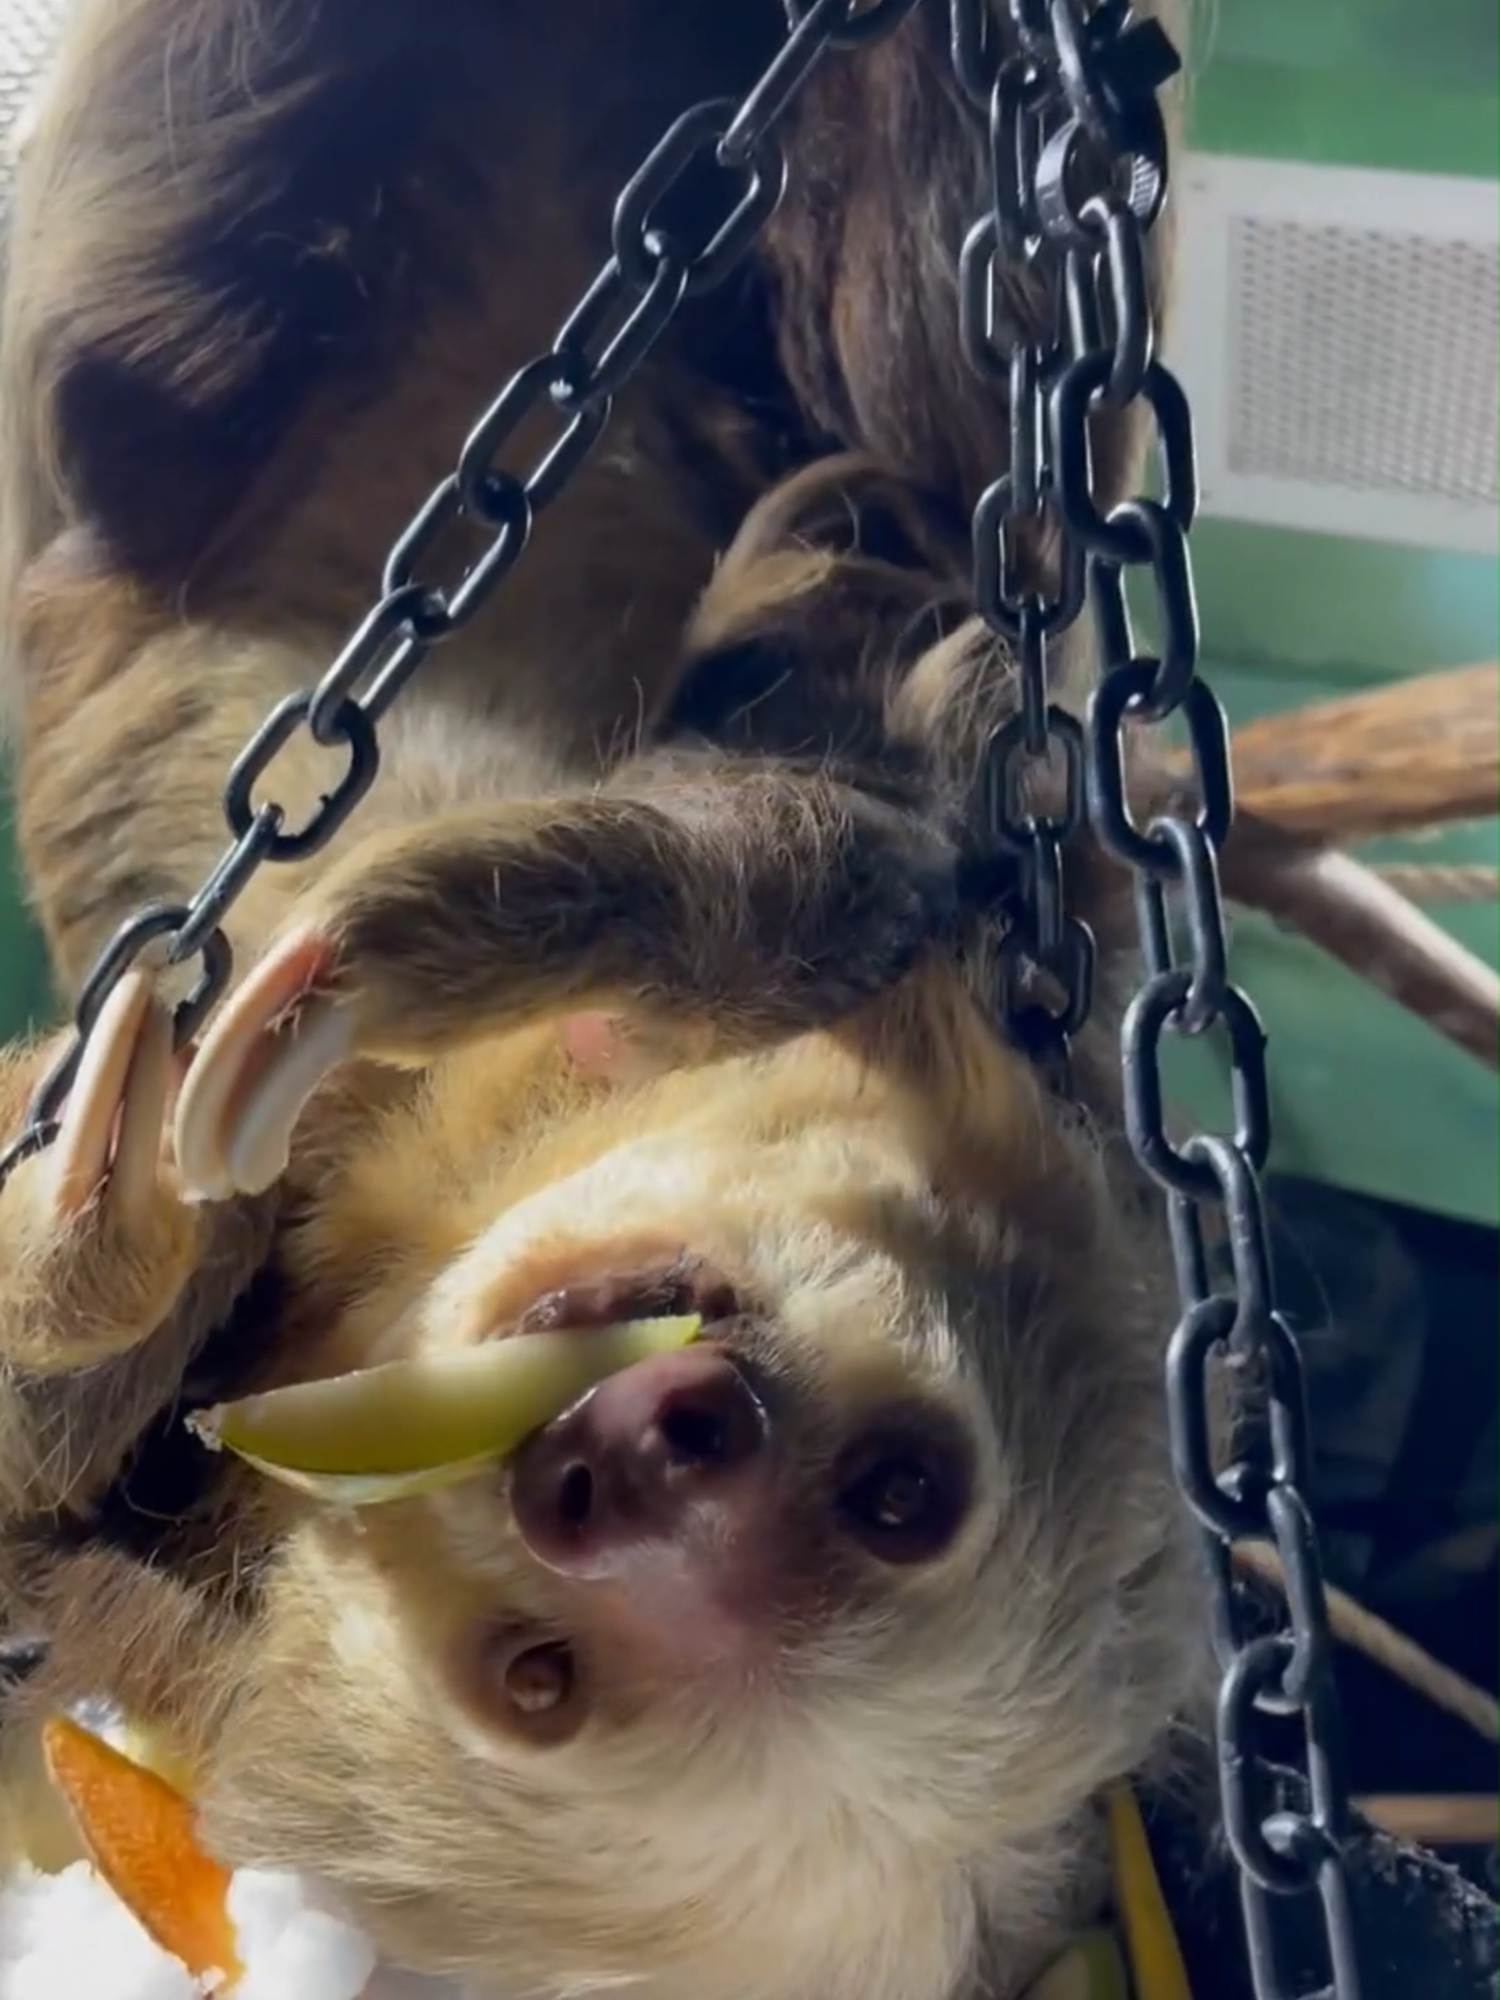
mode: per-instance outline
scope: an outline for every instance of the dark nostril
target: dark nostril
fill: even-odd
[[[731,1469],[753,1456],[766,1440],[765,1412],[738,1373],[728,1373],[722,1381],[698,1385],[669,1397],[657,1412],[654,1426],[671,1466],[682,1471]]]
[[[560,1522],[569,1528],[580,1529],[587,1524],[594,1505],[594,1477],[587,1465],[575,1462],[565,1469],[559,1485],[557,1506]]]
[[[524,1443],[511,1468],[508,1499],[516,1527],[531,1553],[565,1574],[603,1575],[630,1551],[652,1540],[689,1539],[694,1510],[748,1510],[756,1503],[752,1489],[771,1456],[772,1422],[751,1381],[727,1356],[706,1346],[642,1361],[608,1378],[572,1409]]]
[[[722,1462],[730,1453],[730,1426],[723,1412],[701,1408],[683,1407],[665,1412],[658,1427],[673,1460],[690,1464],[712,1464]]]

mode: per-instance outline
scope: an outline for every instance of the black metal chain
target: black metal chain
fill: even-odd
[[[1223,709],[1196,675],[1197,625],[1185,540],[1197,499],[1187,399],[1156,355],[1143,245],[1167,195],[1167,141],[1157,94],[1179,63],[1160,24],[1133,20],[1128,0],[1005,0],[1010,32],[1001,34],[995,0],[949,0],[953,70],[988,125],[993,201],[961,248],[960,335],[968,360],[1003,393],[1011,413],[1011,466],[981,497],[973,519],[975,607],[1017,661],[1019,706],[990,748],[988,783],[992,829],[1022,863],[1023,887],[1005,945],[1008,1025],[1043,1065],[1061,1065],[1092,1004],[1094,938],[1064,906],[1062,852],[1085,823],[1134,871],[1148,977],[1125,1017],[1123,1055],[1129,1135],[1139,1157],[1166,1189],[1185,1311],[1167,1364],[1175,1473],[1210,1548],[1222,1666],[1219,1742],[1226,1828],[1242,1871],[1253,1972],[1260,2000],[1288,2000],[1275,1962],[1273,1899],[1313,1889],[1320,1895],[1335,2000],[1358,2000],[1359,1987],[1340,1852],[1347,1808],[1337,1769],[1330,1638],[1306,1489],[1309,1465],[1302,1376],[1295,1343],[1273,1308],[1258,1178],[1269,1144],[1263,1034],[1252,1007],[1228,981],[1216,859],[1233,811]],[[539,513],[565,490],[600,438],[616,396],[650,353],[686,297],[722,282],[780,201],[788,170],[777,127],[827,52],[865,47],[893,32],[921,0],[785,0],[790,33],[746,96],[694,106],[655,145],[615,203],[611,254],[545,353],[513,375],[389,554],[377,600],[320,680],[274,708],[234,764],[223,796],[230,843],[188,903],[147,907],[123,925],[83,982],[70,1043],[36,1091],[22,1133],[0,1157],[0,1182],[53,1139],[89,1033],[115,984],[154,944],[198,974],[174,1021],[179,1045],[195,1033],[228,987],[233,967],[223,919],[261,868],[316,854],[346,822],[379,772],[379,722],[433,649],[469,623],[523,555]],[[1164,1033],[1200,1033],[1225,1026],[1232,1050],[1237,1133],[1174,1146],[1166,1132],[1159,1054]],[[1128,797],[1125,729],[1178,715],[1186,722],[1200,801],[1196,815],[1135,824]],[[1164,492],[1101,510],[1094,497],[1089,419],[1139,400],[1154,419]],[[1270,1402],[1273,1464],[1214,1472],[1209,1391],[1216,1356],[1263,1375]],[[1285,1566],[1292,1623],[1286,1634],[1241,1643],[1229,1581],[1229,1543],[1244,1535],[1270,1536]],[[1256,1736],[1262,1715],[1292,1713],[1304,1720],[1310,1812],[1268,1812]],[[1050,697],[1048,657],[1092,599],[1106,671],[1083,726]],[[345,759],[341,773],[300,827],[264,790],[279,754],[302,731]],[[1054,286],[1056,327],[1042,344],[999,345],[996,278],[1000,263],[1023,264]],[[718,178],[726,195],[711,233],[687,247],[657,222],[664,199],[691,171]],[[1162,630],[1156,655],[1138,656],[1124,590],[1127,569],[1150,576]],[[516,430],[537,409],[550,412],[555,434],[523,476],[499,463]],[[436,545],[456,526],[481,533],[485,543],[451,583],[425,569]],[[1219,1205],[1233,1256],[1233,1287],[1213,1291],[1200,1212]],[[1044,815],[1032,803],[1040,768],[1061,769],[1061,806]],[[1186,922],[1188,958],[1174,957],[1172,915]]]
[[[1017,657],[1020,708],[990,748],[994,830],[1024,860],[1025,896],[1011,955],[1028,973],[1050,974],[1062,1004],[1026,1001],[1018,1025],[1055,1062],[1087,1013],[1092,949],[1082,925],[1062,908],[1060,851],[1086,815],[1099,841],[1133,871],[1147,976],[1121,1027],[1127,1130],[1136,1155],[1166,1191],[1184,1315],[1169,1347],[1167,1376],[1174,1470],[1184,1498],[1206,1532],[1222,1678],[1217,1727],[1225,1828],[1241,1871],[1251,1968],[1258,2000],[1290,2000],[1274,1922],[1280,1900],[1315,1891],[1322,1912],[1326,1973],[1316,1990],[1358,2000],[1361,1985],[1342,1857],[1349,1810],[1339,1768],[1331,1641],[1308,1491],[1311,1464],[1302,1369],[1295,1341],[1275,1309],[1258,1177],[1270,1149],[1265,1037],[1251,1004],[1229,981],[1217,858],[1233,818],[1227,730],[1221,703],[1197,674],[1198,626],[1186,541],[1197,503],[1191,415],[1180,385],[1157,355],[1143,245],[1166,197],[1167,141],[1158,93],[1179,62],[1159,22],[1133,20],[1127,0],[1005,0],[1011,33],[1000,52],[991,0],[949,0],[953,62],[961,87],[988,119],[994,204],[963,245],[960,332],[972,366],[1007,386],[1012,425],[1011,468],[983,495],[974,517],[976,606]],[[1164,1035],[1200,1035],[1218,1026],[1229,1041],[1236,1132],[1174,1144],[1167,1131],[1160,1057]],[[1129,794],[1126,730],[1163,725],[1175,715],[1187,730],[1197,810],[1136,823]],[[1095,495],[1090,419],[1144,405],[1161,470],[1161,497],[1133,496],[1103,511]],[[1252,1380],[1268,1399],[1272,1463],[1214,1468],[1212,1388],[1220,1364]],[[1284,1634],[1246,1639],[1232,1590],[1230,1545],[1244,1536],[1271,1539],[1284,1566],[1291,1622]],[[1003,353],[993,338],[997,265],[1022,263],[1055,288],[1056,324],[1045,342]],[[1082,610],[1091,599],[1103,672],[1082,730],[1048,696],[1048,654]],[[1262,1739],[1267,1716],[1300,1717],[1306,1746],[1307,1809],[1276,1811]],[[1062,810],[1050,818],[1024,810],[1025,771],[1055,755],[1063,762]],[[1124,582],[1130,570],[1148,581],[1159,631],[1155,653],[1138,652]],[[1207,1209],[1221,1212],[1233,1270],[1228,1285],[1214,1289],[1203,1224]],[[1017,563],[1010,545],[1024,538],[1056,552],[1050,565]]]

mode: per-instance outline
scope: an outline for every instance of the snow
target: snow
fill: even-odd
[[[205,2000],[223,1981],[196,1982],[177,1959],[160,1950],[89,1865],[82,1861],[55,1876],[24,1869],[0,1887],[0,2000]],[[228,1908],[237,1933],[244,1974],[233,1990],[233,2000],[464,2000],[457,1984],[378,1968],[371,1943],[295,1877],[241,1870],[232,1880]]]

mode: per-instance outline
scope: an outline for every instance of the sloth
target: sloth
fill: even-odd
[[[330,844],[260,872],[226,918],[235,983],[197,1041],[173,1051],[171,976],[142,960],[102,1007],[51,1148],[20,1163],[0,1193],[0,1629],[43,1640],[45,1663],[7,1706],[3,1751],[14,1839],[33,1808],[38,1718],[60,1702],[107,1694],[190,1763],[205,1841],[228,1863],[303,1870],[354,1910],[394,1965],[455,1976],[483,2000],[547,2000],[617,1990],[668,2000],[1011,2000],[1102,1898],[1107,1789],[1170,1768],[1204,1686],[1197,1546],[1171,1489],[1160,1372],[1168,1316],[1162,1230],[1121,1142],[1111,1056],[1130,900],[1116,869],[1081,835],[1066,856],[1068,897],[1099,938],[1101,996],[1061,1092],[1008,1030],[994,995],[1015,857],[986,851],[978,800],[990,738],[1017,707],[1015,662],[973,614],[967,515],[1010,454],[1008,412],[958,348],[954,255],[987,195],[985,134],[949,78],[944,11],[922,5],[882,44],[829,54],[787,121],[788,193],[732,282],[688,297],[494,602],[439,650],[381,722],[379,781]],[[143,901],[185,899],[224,848],[224,773],[267,708],[316,679],[368,604],[383,555],[505,374],[545,347],[608,250],[609,201],[665,124],[694,102],[743,90],[786,32],[777,0],[447,0],[81,0],[28,132],[11,221],[0,366],[0,609],[19,854],[62,995],[75,1001],[94,954]],[[702,1317],[696,1343],[613,1376],[492,1475],[345,1519],[199,1449],[182,1413],[223,1394],[506,1337],[675,1310]],[[261,781],[295,828],[337,782],[347,753],[294,731]],[[0,1057],[0,1129],[14,1131],[58,1041],[45,1035]],[[996,340],[1014,344],[1047,325],[1049,288],[1019,267],[998,288]],[[1106,505],[1140,469],[1132,424],[1100,413],[1094,475]],[[1058,658],[1058,698],[1081,699],[1088,661]],[[713,227],[686,197],[673,229]]]

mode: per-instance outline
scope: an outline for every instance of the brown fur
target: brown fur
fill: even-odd
[[[108,1189],[64,1224],[31,1162],[0,1199],[0,1590],[54,1642],[48,1671],[16,1716],[104,1682],[198,1757],[210,1835],[226,1855],[325,1873],[400,1960],[463,1972],[482,1995],[558,1997],[626,1985],[652,2000],[967,2000],[1010,1995],[1098,1894],[1097,1794],[1156,1757],[1197,1682],[1192,1561],[1164,1466],[1159,1239],[1111,1137],[1108,1010],[1080,1051],[1081,1112],[1052,1100],[991,1025],[993,931],[964,897],[982,746],[1013,703],[1006,663],[965,616],[966,512],[1007,456],[1006,416],[958,359],[951,259],[984,190],[982,138],[945,79],[942,9],[924,8],[890,45],[827,63],[792,125],[792,191],[743,283],[689,307],[504,591],[389,717],[382,779],[348,833],[311,867],[266,871],[230,923],[242,958],[294,920],[318,926],[357,1030],[356,1062],[317,1095],[271,1195],[184,1211],[167,1162],[145,1222],[124,1228]],[[575,0],[564,31],[543,1],[90,0],[39,111],[20,179],[0,363],[5,661],[24,863],[64,988],[139,899],[190,890],[222,847],[221,776],[260,712],[327,661],[368,596],[391,534],[444,470],[476,406],[550,331],[603,252],[609,198],[671,111],[744,82],[782,31],[776,0]],[[529,1564],[488,1485],[381,1512],[358,1536],[227,1473],[168,1521],[119,1524],[209,1337],[250,1297],[255,1378],[307,1375],[492,1329],[543,1270],[628,1268],[646,1243],[711,1258],[757,1305],[744,1338],[796,1412],[797,1500],[776,1530],[813,1592],[769,1625],[756,1673],[631,1685],[596,1600]],[[961,1430],[975,1464],[973,1505],[954,1544],[933,1564],[889,1573],[841,1549],[827,1519],[831,1462],[893,1400]],[[546,1747],[505,1728],[460,1666],[473,1635],[501,1613],[563,1626],[592,1665],[587,1725]],[[559,1024],[599,1010],[626,1021],[640,1060],[603,1076],[564,1059]],[[1071,889],[1109,947],[1120,938],[1119,883],[1080,850]],[[323,753],[294,743],[272,777],[294,820],[329,780]],[[27,1051],[0,1071],[0,1129],[15,1123],[42,1056]],[[1097,462],[1123,491],[1132,439],[1103,428]],[[1020,281],[1008,303],[1020,328],[1039,302]]]

